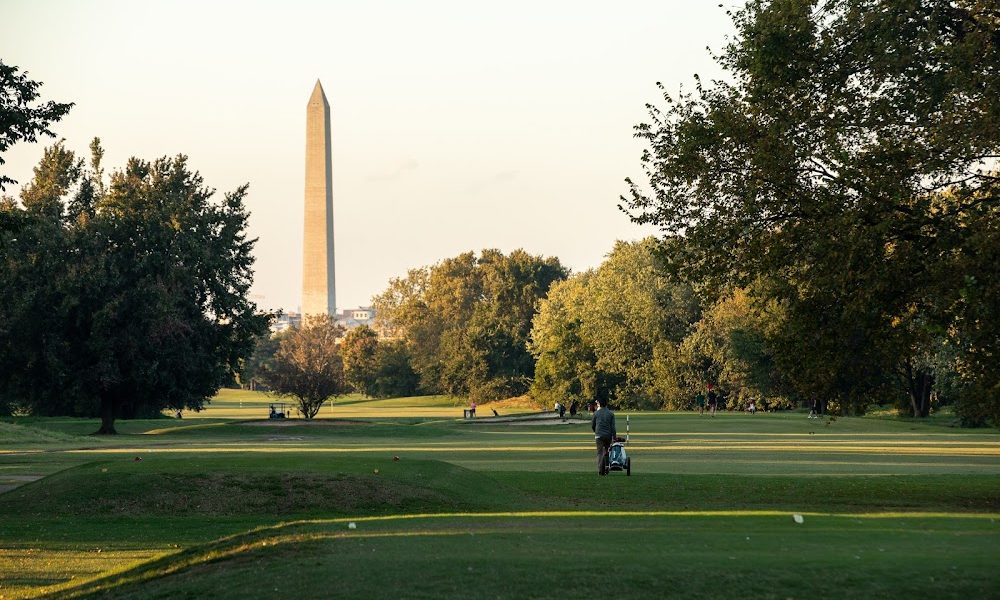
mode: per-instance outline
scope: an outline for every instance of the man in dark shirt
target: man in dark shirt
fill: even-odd
[[[612,442],[616,436],[615,417],[613,412],[607,406],[607,400],[603,398],[598,400],[599,407],[592,417],[592,430],[594,430],[597,453],[597,463],[599,475],[607,475],[607,471],[608,451]]]

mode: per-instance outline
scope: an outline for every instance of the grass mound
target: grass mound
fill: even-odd
[[[65,470],[0,496],[0,513],[11,515],[110,515],[133,516],[200,514],[208,515],[277,514],[379,514],[389,512],[463,510],[482,507],[486,499],[495,498],[502,486],[489,477],[439,461],[304,456],[290,455],[266,463],[252,457],[154,457],[139,461],[132,458],[96,462]]]
[[[75,444],[81,443],[79,437],[56,431],[11,423],[0,422],[0,439],[5,447],[28,446],[35,446],[57,444],[61,445],[70,443]]]

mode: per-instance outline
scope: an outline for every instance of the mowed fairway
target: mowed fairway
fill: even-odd
[[[909,421],[867,419],[807,420],[803,414],[721,414],[714,418],[685,413],[630,414],[633,476],[596,477],[588,422],[463,423],[460,403],[441,397],[371,401],[352,397],[325,407],[315,423],[262,421],[273,398],[249,392],[228,392],[204,412],[183,418],[119,422],[120,435],[109,440],[87,436],[97,422],[71,419],[24,419],[0,427],[0,518],[0,596],[171,598],[360,597],[439,598],[576,598],[594,594],[713,598],[1000,597],[1000,437],[995,430],[966,430]]]

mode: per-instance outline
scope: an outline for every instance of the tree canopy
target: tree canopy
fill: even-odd
[[[343,395],[348,388],[344,375],[343,357],[338,346],[338,339],[344,335],[344,328],[328,315],[314,315],[307,318],[301,327],[282,339],[273,360],[263,367],[263,377],[266,384],[278,394],[290,396],[295,399],[303,416],[307,419],[313,419],[325,402],[332,397]]]
[[[101,433],[114,433],[114,419],[172,409],[197,409],[236,373],[242,359],[252,351],[255,338],[266,329],[268,320],[247,297],[252,275],[254,241],[246,238],[247,214],[243,202],[248,187],[242,186],[217,203],[199,174],[189,169],[185,156],[148,161],[132,158],[123,170],[114,172],[106,186],[100,176],[102,150],[95,140],[89,170],[61,142],[48,149],[21,197],[21,206],[8,199],[0,208],[0,282],[10,308],[6,325],[0,332],[0,389],[9,403],[38,415],[101,415]]]
[[[49,125],[65,116],[74,104],[51,101],[34,104],[40,96],[39,89],[43,83],[28,79],[28,72],[20,72],[18,67],[6,64],[0,59],[0,166],[5,164],[3,153],[13,145],[19,141],[34,142],[40,134],[54,138],[54,133],[49,129]],[[8,184],[14,184],[18,182],[0,173],[0,191],[4,190]]]
[[[633,183],[621,206],[637,222],[657,225],[680,243],[672,258],[672,271],[719,297],[725,289],[749,286],[780,302],[787,319],[783,355],[797,357],[803,368],[791,366],[799,392],[831,396],[847,411],[883,396],[888,385],[925,396],[914,400],[914,412],[926,414],[932,358],[945,343],[956,347],[961,364],[995,364],[1000,325],[986,295],[989,281],[1000,279],[996,260],[988,264],[970,258],[978,253],[996,257],[997,162],[1000,146],[1000,12],[991,2],[941,0],[902,2],[887,0],[753,0],[733,16],[738,33],[717,59],[729,76],[675,96],[664,93],[665,108],[650,107],[650,121],[636,127],[636,134],[649,145],[642,158],[647,184]],[[979,366],[969,382],[1000,400],[1000,380]]]
[[[699,316],[700,306],[690,286],[672,281],[664,276],[660,260],[661,244],[652,238],[634,243],[618,242],[602,266],[556,284],[540,305],[531,333],[530,349],[538,363],[532,393],[547,401],[574,399],[587,402],[603,397],[613,400],[616,406],[654,408],[676,402],[684,395],[664,367]]]
[[[434,266],[411,270],[406,278],[394,279],[374,301],[379,331],[404,341],[423,389],[430,392],[465,395],[477,400],[494,400],[522,394],[528,390],[534,371],[534,363],[526,345],[537,302],[544,297],[553,283],[566,277],[567,271],[556,258],[545,258],[517,250],[507,255],[495,250],[484,250],[478,257],[473,251],[444,260]]]

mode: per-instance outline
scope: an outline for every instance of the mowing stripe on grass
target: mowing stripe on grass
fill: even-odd
[[[984,433],[935,433],[881,432],[833,433],[822,432],[810,433],[780,433],[732,431],[728,432],[636,432],[629,433],[631,437],[714,437],[768,437],[831,438],[856,438],[860,437],[875,438],[915,437],[921,438],[934,437],[943,437],[964,438],[986,436],[993,437],[998,434]],[[576,437],[582,435],[577,431],[542,431],[482,430],[477,433],[519,436],[572,436]],[[966,441],[961,443],[969,443],[1000,444],[1000,441]],[[953,443],[945,441],[937,441],[934,443]]]
[[[500,446],[461,446],[451,445],[444,447],[430,443],[418,446],[360,446],[322,447],[296,444],[264,446],[257,443],[252,445],[230,444],[218,446],[200,446],[168,447],[142,446],[111,448],[68,449],[67,453],[110,453],[159,452],[164,453],[203,452],[207,453],[252,452],[387,453],[412,452],[437,453],[483,453],[506,452],[593,452],[594,447],[590,445]],[[1000,456],[1000,448],[897,447],[893,446],[856,446],[850,447],[823,445],[775,445],[745,446],[728,444],[715,446],[679,445],[640,445],[635,447],[643,452],[703,452],[707,450],[723,450],[753,452],[804,452],[838,454],[863,454],[933,456]]]
[[[775,517],[790,518],[794,515],[809,517],[879,520],[892,519],[974,519],[995,521],[1000,518],[1000,513],[899,512],[839,513],[778,511],[774,510],[703,510],[701,511],[508,511],[425,513],[296,520],[254,530],[260,531],[277,529],[305,524],[332,524],[347,523],[401,521],[428,519],[473,518],[538,518],[651,517],[703,518],[726,517]]]

